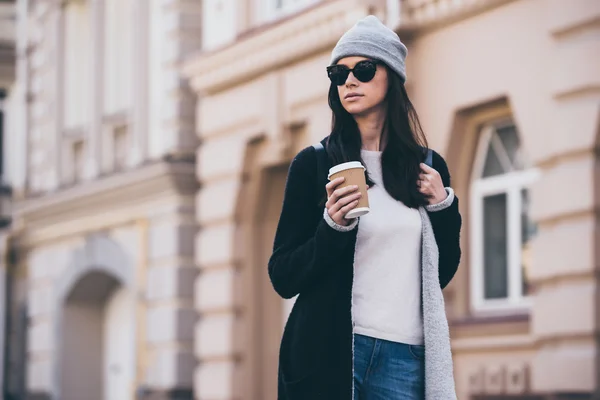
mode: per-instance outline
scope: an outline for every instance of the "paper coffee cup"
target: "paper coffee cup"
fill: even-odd
[[[353,219],[366,214],[370,211],[368,197],[365,175],[365,167],[358,161],[353,161],[336,165],[329,170],[328,180],[333,180],[340,177],[344,177],[345,181],[336,188],[336,190],[345,187],[353,185],[357,185],[362,195],[357,206],[345,215],[345,219]]]

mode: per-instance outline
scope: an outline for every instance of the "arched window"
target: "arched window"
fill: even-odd
[[[474,165],[470,196],[472,243],[471,241],[471,302],[473,311],[516,310],[528,307],[528,287],[527,272],[530,268],[530,241],[536,233],[536,226],[531,221],[529,216],[530,210],[529,187],[539,177],[539,171],[529,165],[524,155],[518,133],[513,121],[502,121],[484,127],[481,133]]]

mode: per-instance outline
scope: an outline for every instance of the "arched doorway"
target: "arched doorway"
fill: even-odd
[[[132,265],[130,259],[119,244],[101,234],[87,237],[84,245],[72,253],[71,262],[57,282],[55,302],[54,335],[57,352],[53,359],[54,387],[54,398],[62,400],[109,400],[133,399],[134,393],[136,360],[135,323],[135,302]]]
[[[256,373],[255,390],[254,398],[264,400],[275,400],[277,392],[277,375],[279,346],[286,320],[293,304],[293,300],[283,300],[275,292],[269,279],[267,265],[272,252],[273,242],[283,202],[283,195],[288,168],[287,164],[268,168],[261,172],[261,183],[258,197],[260,206],[255,210],[252,245],[255,253],[254,278],[254,302],[256,319],[254,321],[256,340],[256,359],[253,367]]]
[[[270,148],[268,141],[258,141],[250,144],[247,148],[244,162],[246,171],[239,193],[239,244],[235,247],[240,250],[239,256],[241,267],[237,283],[241,289],[239,326],[245,328],[236,330],[233,340],[234,344],[240,344],[239,378],[235,383],[235,392],[246,399],[257,400],[275,400],[277,396],[277,378],[279,345],[287,316],[291,307],[276,294],[270,282],[267,265],[272,251],[273,241],[281,210],[288,167],[286,160],[266,163],[264,158]]]
[[[135,369],[134,305],[132,294],[113,277],[101,271],[94,271],[83,276],[75,285],[65,300],[63,307],[61,348],[60,384],[62,399],[69,400],[87,399],[92,400],[123,400],[132,398]]]

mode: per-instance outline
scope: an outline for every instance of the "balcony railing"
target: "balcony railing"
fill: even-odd
[[[401,16],[400,21],[400,26],[412,27],[433,24],[479,12],[486,9],[513,0],[400,0],[400,12]]]

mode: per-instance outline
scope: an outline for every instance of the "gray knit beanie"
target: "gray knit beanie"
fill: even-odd
[[[334,66],[341,58],[352,56],[360,56],[370,58],[384,62],[387,66],[399,75],[406,82],[406,76],[405,59],[407,55],[407,48],[400,40],[398,36],[395,32],[384,25],[377,17],[370,15],[360,20],[341,37],[333,50],[330,64]]]

